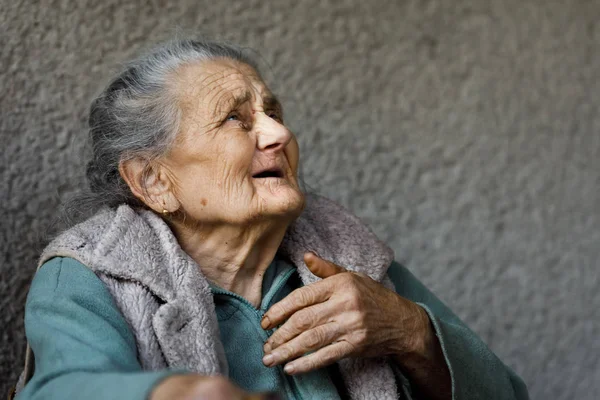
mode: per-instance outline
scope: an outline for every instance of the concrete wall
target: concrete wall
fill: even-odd
[[[229,39],[258,49],[271,69],[266,75],[283,100],[289,123],[297,134],[303,150],[305,179],[314,189],[341,202],[362,217],[396,250],[396,255],[465,320],[501,358],[526,380],[533,399],[600,399],[600,188],[600,3],[596,1],[521,0],[267,1],[53,1],[1,0],[0,5],[0,147],[2,151],[0,167],[0,304],[1,312],[0,382],[13,379],[23,356],[23,303],[45,232],[63,199],[83,184],[85,124],[87,105],[117,65],[148,45],[170,36],[174,28]]]

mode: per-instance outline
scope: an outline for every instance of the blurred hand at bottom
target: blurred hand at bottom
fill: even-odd
[[[246,392],[224,377],[220,376],[206,376],[192,374],[188,375],[175,375],[165,379],[153,390],[149,399],[152,400],[277,400],[281,398],[276,393],[259,393],[251,394]]]

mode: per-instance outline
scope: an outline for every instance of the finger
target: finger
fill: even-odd
[[[292,362],[287,364],[284,368],[285,372],[291,375],[303,373],[325,367],[343,358],[350,356],[354,352],[354,348],[348,341],[342,341],[336,342],[324,347],[317,351],[297,359]]]
[[[263,363],[267,366],[274,366],[297,358],[307,353],[321,348],[330,344],[340,337],[342,333],[340,327],[336,322],[331,322],[317,327],[308,331],[304,332],[290,341],[282,345],[263,358]]]
[[[264,329],[270,329],[282,323],[292,315],[298,311],[305,308],[328,300],[332,292],[332,286],[330,282],[320,281],[315,283],[296,289],[286,297],[275,304],[266,312],[261,321],[261,327]]]
[[[321,258],[315,254],[310,252],[304,254],[304,261],[311,272],[315,275],[319,277],[324,279],[339,273],[348,272],[344,267],[339,266],[332,262],[325,260]]]
[[[313,328],[328,322],[337,311],[335,307],[327,302],[304,308],[296,312],[281,326],[277,329],[265,343],[263,350],[268,353],[301,334]]]

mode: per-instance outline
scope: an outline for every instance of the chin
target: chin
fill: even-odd
[[[263,202],[263,214],[270,215],[276,217],[288,217],[285,219],[295,219],[300,215],[305,205],[305,198],[303,193],[298,189],[289,187],[274,193],[270,193],[262,198]]]

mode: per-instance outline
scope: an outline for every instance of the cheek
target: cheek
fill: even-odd
[[[215,160],[214,172],[224,186],[233,188],[234,187],[245,184],[250,173],[254,151],[254,147],[247,143],[247,140],[239,140],[235,141],[229,141],[222,146]]]

